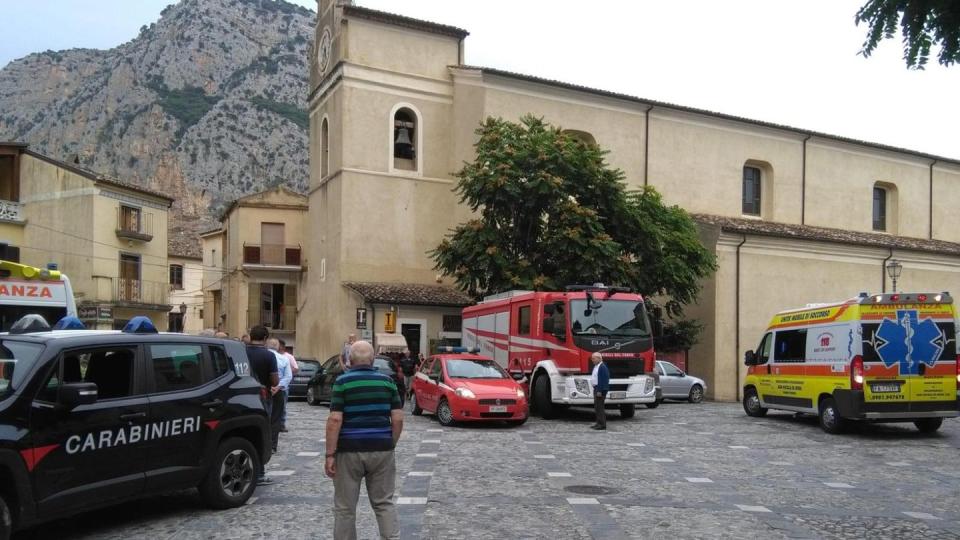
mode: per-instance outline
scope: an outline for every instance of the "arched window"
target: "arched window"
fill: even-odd
[[[327,177],[329,173],[329,130],[327,117],[323,117],[321,127],[320,142],[321,160],[320,175],[321,179]]]
[[[420,145],[422,141],[420,114],[412,105],[404,104],[398,104],[391,113],[391,170],[420,172],[422,160]]]
[[[563,133],[589,146],[596,146],[597,144],[595,139],[593,135],[587,132],[578,130],[564,130]]]
[[[872,194],[872,230],[882,232],[897,233],[896,226],[898,221],[897,216],[897,189],[894,184],[885,182],[876,182],[873,187]]]

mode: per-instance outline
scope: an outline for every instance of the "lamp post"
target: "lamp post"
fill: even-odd
[[[180,322],[180,332],[183,333],[185,326],[185,315],[187,311],[187,305],[183,301],[179,307],[179,311],[181,315]]]
[[[897,291],[896,287],[898,278],[900,277],[902,270],[902,264],[898,260],[894,259],[887,264],[886,269],[887,275],[891,278],[892,282],[892,292],[896,293]]]

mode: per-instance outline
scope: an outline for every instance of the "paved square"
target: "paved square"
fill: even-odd
[[[960,439],[960,420],[947,420],[937,434],[921,435],[912,424],[867,425],[841,437],[824,434],[813,419],[771,412],[766,418],[747,418],[738,403],[665,403],[653,413],[641,407],[629,421],[610,410],[607,434],[588,429],[594,420],[590,409],[571,409],[555,420],[530,419],[521,429],[497,423],[439,428],[434,416],[406,416],[405,431],[397,450],[396,501],[404,538],[501,540],[506,538],[593,539],[803,538],[960,539],[960,475],[955,466]],[[195,491],[184,491],[128,503],[41,526],[34,532],[37,539],[176,539],[332,538],[333,483],[323,472],[325,445],[320,441],[329,409],[291,401],[288,433],[281,434],[280,449],[266,468],[274,483],[259,487],[247,507],[217,512],[202,506]],[[376,523],[364,489],[358,507],[358,538],[377,538]]]

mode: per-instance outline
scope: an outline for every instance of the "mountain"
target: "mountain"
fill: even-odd
[[[77,49],[36,53],[9,63],[0,72],[0,140],[28,142],[36,151],[70,162],[77,158],[83,167],[175,196],[170,238],[194,245],[197,231],[215,223],[217,214],[234,198],[282,184],[303,192],[309,183],[307,126],[308,58],[316,13],[281,0],[184,0],[163,10],[160,20],[142,28],[137,38],[109,50]]]

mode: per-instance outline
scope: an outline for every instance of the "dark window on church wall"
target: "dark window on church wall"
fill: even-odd
[[[887,231],[887,190],[881,187],[873,187],[872,229],[878,231]]]
[[[326,178],[329,173],[329,133],[328,120],[324,118],[321,125],[320,143],[321,149],[321,165],[320,178]]]
[[[752,215],[759,216],[761,213],[761,168],[746,166],[743,169],[742,194],[742,213],[745,215]]]
[[[394,113],[393,126],[393,147],[394,169],[417,171],[417,128],[417,118],[414,112],[407,108],[401,108]]]

